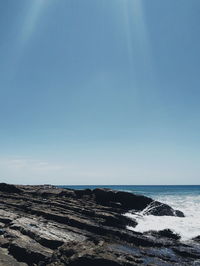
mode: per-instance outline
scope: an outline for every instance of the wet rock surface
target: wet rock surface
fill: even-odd
[[[143,211],[147,214],[156,215],[164,215],[185,216],[181,212],[174,210],[169,206],[159,202],[155,202],[150,198],[140,195],[135,195],[130,193],[110,190],[106,189],[82,190],[62,189],[47,185],[41,186],[15,186],[2,183],[0,186],[0,265],[6,266],[11,265],[15,266],[34,265],[59,265],[108,266],[151,265],[199,265],[200,257],[200,249],[198,241],[192,241],[188,244],[180,242],[180,237],[168,229],[158,232],[153,231],[144,233],[140,233],[128,230],[127,226],[135,227],[138,223],[123,215],[129,211]]]
[[[172,230],[168,229],[163,229],[165,230],[157,231],[150,231],[145,233],[148,234],[151,236],[159,237],[164,238],[178,240],[181,238],[179,234],[174,233]]]

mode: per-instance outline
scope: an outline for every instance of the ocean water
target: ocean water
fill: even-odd
[[[113,189],[118,190],[141,194],[152,198],[159,201],[167,204],[171,206],[175,209],[181,210],[185,214],[185,218],[178,217],[162,216],[144,215],[142,211],[134,214],[129,213],[124,214],[130,217],[137,220],[138,224],[135,228],[128,227],[129,230],[135,230],[133,231],[143,232],[151,230],[161,230],[169,228],[180,235],[183,241],[187,241],[199,235],[200,235],[200,185],[192,186],[133,186],[123,185],[121,186],[62,186],[67,188],[80,189],[90,188],[92,189],[98,187],[104,187]]]

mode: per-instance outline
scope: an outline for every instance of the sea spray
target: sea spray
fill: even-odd
[[[176,233],[180,234],[181,240],[186,241],[191,239],[199,235],[200,235],[200,195],[195,194],[195,195],[188,194],[184,195],[168,195],[154,195],[154,199],[169,205],[173,207],[174,209],[178,209],[182,211],[185,215],[185,217],[161,216],[145,215],[146,211],[134,213],[127,213],[126,216],[130,217],[137,220],[138,224],[135,228],[128,227],[129,230],[135,230],[133,231],[143,232],[151,230],[155,230],[157,231],[169,228]]]

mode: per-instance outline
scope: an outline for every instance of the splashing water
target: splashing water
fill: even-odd
[[[116,190],[125,191],[131,193],[138,194],[142,194],[150,197],[156,200],[167,204],[175,209],[182,211],[185,215],[185,217],[159,216],[145,215],[146,210],[134,214],[128,213],[126,215],[133,218],[137,220],[138,224],[135,228],[128,227],[128,229],[140,232],[143,232],[151,230],[155,230],[157,231],[169,228],[176,233],[180,234],[182,240],[185,241],[189,240],[199,235],[200,235],[200,185],[176,185],[172,186],[164,185],[154,185],[148,186],[120,185],[121,186],[114,185],[106,186],[73,186],[70,188],[80,189],[89,188],[93,189],[99,187],[105,187]],[[149,209],[153,206],[148,206]]]
[[[145,215],[146,210],[133,214],[127,212],[126,216],[133,218],[137,220],[138,224],[135,228],[128,227],[129,230],[135,230],[133,231],[143,232],[151,230],[155,230],[157,231],[169,228],[176,233],[180,234],[181,240],[186,241],[191,239],[199,235],[200,235],[200,195],[193,195],[191,194],[183,195],[177,194],[179,195],[154,195],[154,199],[167,204],[176,209],[182,211],[185,215],[185,217],[159,216]]]

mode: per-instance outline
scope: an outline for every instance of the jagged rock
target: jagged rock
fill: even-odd
[[[84,246],[79,243],[73,242],[68,244],[64,244],[58,251],[58,252],[54,254],[53,261],[50,265],[56,265],[58,259],[66,263],[64,265],[73,265],[79,266],[77,265],[86,266],[119,266],[124,265],[129,266],[134,265],[138,265],[138,257],[134,257],[133,255],[128,257],[126,252],[121,251],[114,246],[108,244],[102,241],[95,245],[93,242],[87,241]]]
[[[132,194],[127,192],[119,191],[113,191],[108,189],[104,189],[96,188],[98,189],[94,189],[93,193],[94,193],[96,201],[101,204],[109,205],[113,203],[113,202],[118,203],[120,204],[117,206],[126,210],[127,209],[143,210],[145,208],[152,202],[152,199],[141,195]]]
[[[4,183],[0,183],[0,191],[10,193],[19,193],[22,191],[14,185]]]
[[[173,231],[169,229],[165,229],[165,230],[158,231],[158,234],[162,237],[166,237],[172,239],[179,240],[181,238],[179,234],[174,233]]]
[[[149,231],[147,232],[148,234],[153,236],[156,237],[162,237],[171,239],[175,240],[179,240],[181,238],[179,234],[174,233],[172,230],[168,229],[163,229],[165,230],[155,231]]]
[[[192,239],[192,240],[196,242],[200,243],[200,236],[197,236]]]
[[[41,186],[18,186],[3,184],[0,185],[0,263],[1,261],[1,247],[8,253],[2,255],[3,261],[7,257],[7,264],[2,266],[12,265],[8,262],[13,261],[13,266],[30,265],[30,266],[43,265],[53,265],[104,266],[158,265],[192,265],[195,260],[198,260],[199,253],[198,248],[194,245],[184,246],[175,234],[169,230],[164,230],[160,232],[144,233],[139,233],[127,229],[128,224],[133,228],[137,225],[136,221],[125,216],[128,211],[140,211],[147,214],[156,215],[182,215],[168,205],[153,201],[151,198],[140,195],[136,195],[126,192],[122,192],[105,189],[97,189],[77,190],[57,188],[49,185]]]
[[[5,249],[0,248],[0,266],[27,266],[27,264],[18,262],[18,261],[8,254],[7,250]]]
[[[10,211],[8,211],[0,209],[0,219],[1,225],[2,223],[5,227],[5,224],[9,223],[18,217],[18,215]]]
[[[138,224],[137,223],[136,221],[125,216],[120,215],[116,214],[117,215],[105,215],[101,216],[105,219],[105,222],[103,222],[104,225],[109,226],[120,228],[127,228],[125,227],[130,226],[134,227]]]
[[[178,245],[172,248],[174,252],[175,252],[181,256],[188,258],[189,257],[196,259],[200,259],[200,247],[198,246],[192,247],[185,245]],[[195,265],[194,263],[193,265]]]
[[[180,217],[185,217],[184,213],[179,210],[175,210],[175,216]]]
[[[49,258],[51,258],[53,251],[42,246],[40,244],[33,240],[15,239],[17,240],[12,241],[10,244],[8,249],[10,254],[12,254],[13,257],[18,260],[18,261],[27,263],[29,265],[33,265],[34,263],[38,265],[39,263],[41,264],[45,264]]]
[[[184,217],[184,213],[178,210],[174,210],[173,208],[166,204],[161,203],[157,201],[152,201],[147,207],[145,211],[144,210],[144,214],[148,215],[163,216],[173,216]]]
[[[7,248],[8,247],[10,242],[9,241],[9,240],[5,238],[0,236],[0,247],[3,248]]]

